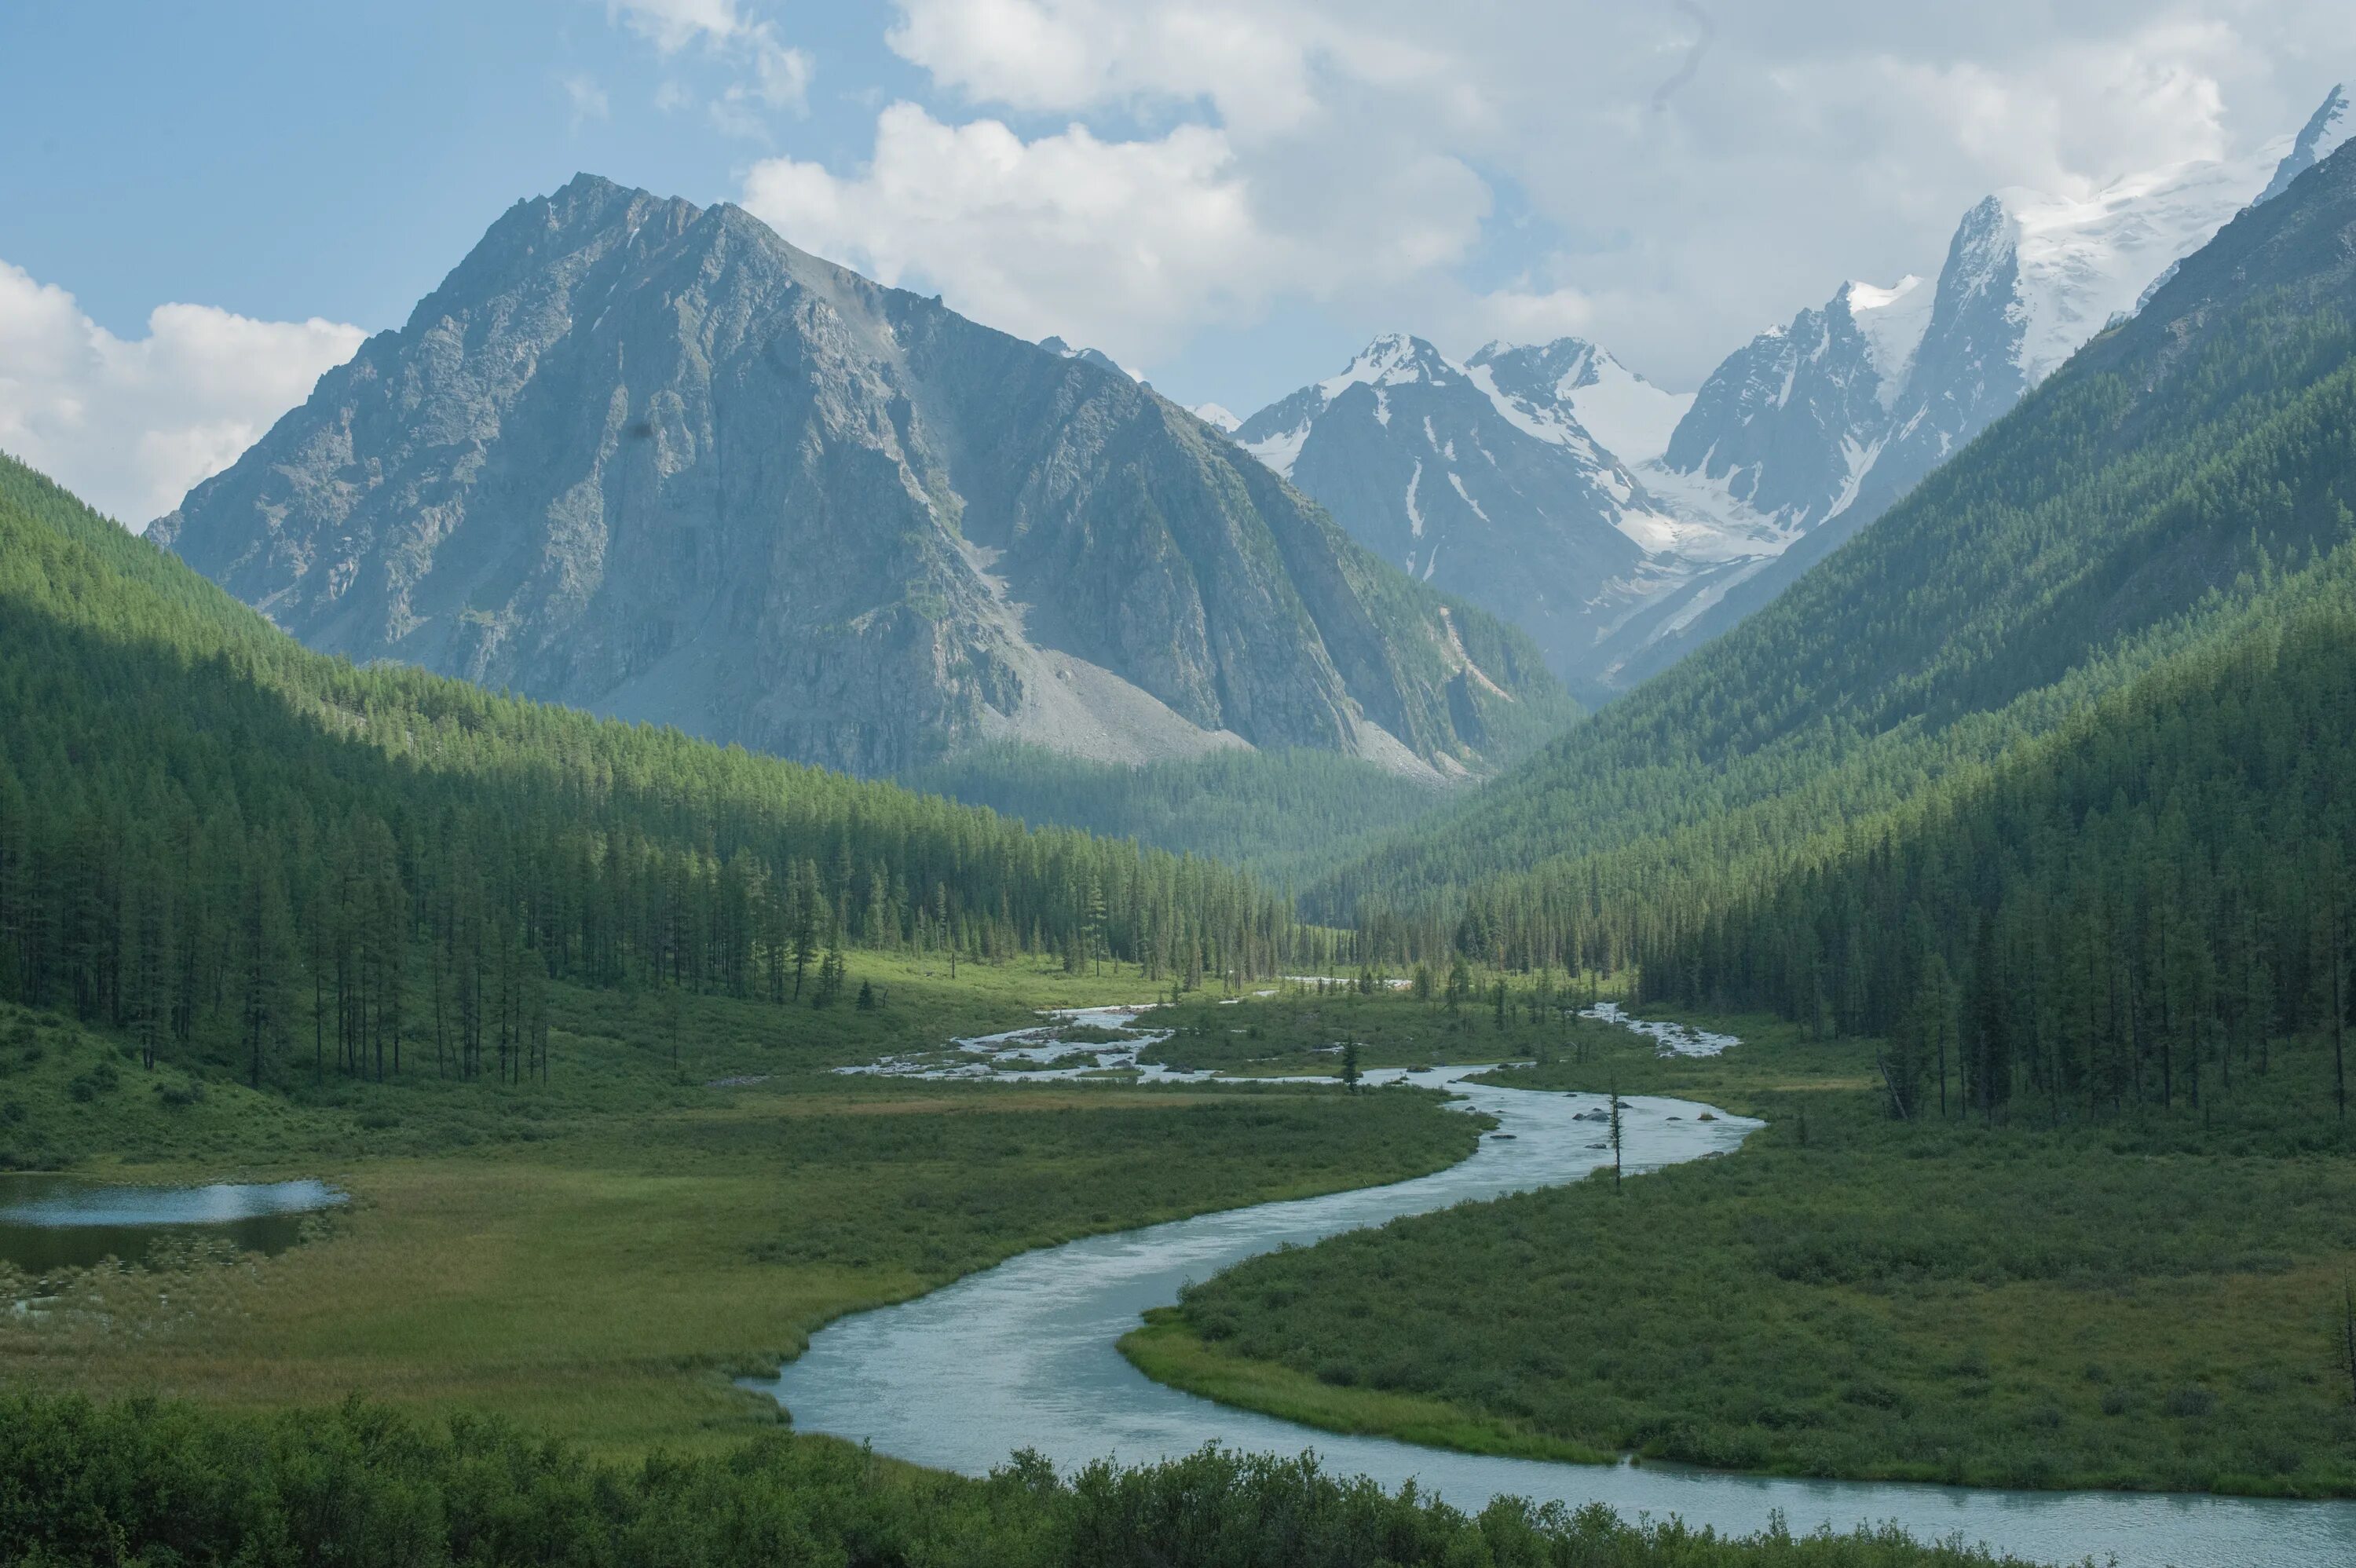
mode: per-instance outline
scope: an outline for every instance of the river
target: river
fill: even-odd
[[[1578,1504],[1599,1499],[1629,1518],[1674,1515],[1737,1534],[1760,1531],[1779,1512],[1795,1531],[1893,1521],[1924,1541],[1954,1536],[2039,1562],[2115,1561],[2125,1568],[2297,1568],[2356,1563],[2356,1504],[2105,1492],[2038,1492],[1764,1478],[1652,1464],[1593,1467],[1457,1454],[1381,1439],[1334,1435],[1214,1403],[1146,1380],[1115,1349],[1147,1308],[1173,1303],[1182,1286],[1258,1253],[1399,1217],[1576,1179],[1611,1157],[1594,1114],[1601,1099],[1461,1082],[1478,1068],[1418,1073],[1416,1083],[1453,1086],[1465,1108],[1496,1116],[1500,1130],[1449,1170],[1393,1185],[1210,1214],[1028,1253],[913,1301],[842,1318],[822,1329],[776,1379],[747,1382],[781,1401],[799,1430],[838,1435],[919,1465],[978,1475],[1029,1446],[1066,1470],[1104,1456],[1137,1464],[1183,1455],[1213,1441],[1244,1451],[1315,1452],[1334,1473],[1363,1473],[1393,1488],[1409,1479],[1472,1511],[1499,1493]],[[1677,1100],[1626,1099],[1622,1163],[1631,1174],[1692,1158],[1730,1154],[1759,1124]]]

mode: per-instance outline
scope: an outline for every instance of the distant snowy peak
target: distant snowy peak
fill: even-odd
[[[1393,333],[1376,337],[1341,373],[1316,384],[1328,404],[1353,386],[1395,387],[1421,381],[1442,382],[1462,377],[1462,371],[1426,340],[1406,334]]]
[[[1242,421],[1229,410],[1215,402],[1206,402],[1191,407],[1190,411],[1198,418],[1225,432],[1232,433],[1239,429]]]
[[[2257,199],[2265,202],[2282,193],[2297,176],[2332,155],[2356,133],[2356,111],[2352,111],[2344,84],[2335,86],[2323,103],[2297,134],[2289,152],[2283,158]]]
[[[1442,386],[1464,382],[1465,373],[1425,340],[1401,332],[1378,336],[1338,374],[1298,390],[1244,421],[1229,433],[1267,465],[1289,479],[1313,425],[1355,387],[1373,389],[1373,411],[1377,422],[1388,423],[1387,389],[1419,384]]]
[[[1393,333],[1376,338],[1339,373],[1308,385],[1248,418],[1233,438],[1325,507],[1358,542],[1412,575],[1490,609],[1529,631],[1556,669],[1574,668],[1607,629],[1680,573],[1688,535],[1709,528],[1661,503],[1580,420],[1592,408],[1652,443],[1676,419],[1676,400],[1644,382],[1591,345],[1574,339],[1523,347],[1493,344],[1462,364],[1411,334]],[[1722,542],[1708,537],[1699,546],[1716,557]]]
[[[1466,362],[1471,372],[1488,371],[1492,396],[1514,400],[1530,410],[1554,407],[1568,414],[1569,422],[1594,438],[1605,453],[1625,464],[1644,463],[1665,451],[1674,430],[1694,400],[1693,393],[1674,393],[1656,387],[1596,345],[1577,337],[1564,337],[1547,344],[1515,346],[1492,341]]]

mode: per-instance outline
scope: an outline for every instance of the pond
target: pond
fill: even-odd
[[[37,1277],[59,1269],[91,1266],[112,1257],[128,1264],[145,1261],[159,1244],[173,1239],[220,1237],[242,1251],[277,1254],[300,1241],[305,1216],[347,1202],[346,1195],[319,1180],[169,1186],[108,1183],[67,1175],[0,1175],[0,1260]]]

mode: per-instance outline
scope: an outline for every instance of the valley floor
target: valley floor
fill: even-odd
[[[1783,1474],[2015,1487],[2199,1489],[2260,1495],[2356,1496],[2356,1372],[2340,1349],[2350,1326],[2346,1282],[2356,1255],[2356,1147],[2334,1114],[2329,1042],[2276,1041],[2265,1061],[2236,1062],[2230,1089],[2210,1082],[2206,1104],[2098,1106],[2026,1099],[1997,1119],[1966,1113],[1951,1080],[1949,1115],[1905,1125],[1887,1115],[1871,1041],[1818,1041],[1772,1019],[1704,1020],[1746,1041],[1719,1058],[1656,1058],[1648,1040],[1582,1020],[1564,1030],[1398,1000],[1393,1025],[1489,1032],[1491,1054],[1542,1054],[1510,1081],[1537,1087],[1677,1095],[1769,1121],[1737,1155],[1613,1182],[1607,1171],[1581,1184],[1400,1221],[1248,1262],[1202,1284],[1123,1346],[1148,1374],[1204,1395],[1316,1425],[1492,1452],[1573,1458],[1621,1454]],[[1273,1039],[1317,1029],[1290,998],[1223,1009],[1237,1028]]]
[[[23,1390],[180,1397],[247,1407],[328,1404],[355,1392],[427,1413],[492,1411],[607,1454],[711,1447],[776,1423],[776,1407],[732,1387],[730,1375],[772,1367],[832,1316],[920,1293],[1032,1246],[1200,1211],[1400,1179],[1447,1166],[1470,1151],[1479,1129],[1426,1095],[1350,1100],[1331,1090],[1270,1087],[1135,1088],[1111,1084],[913,1083],[830,1072],[896,1047],[1031,1022],[1036,1007],[1136,999],[1150,987],[1136,976],[1070,979],[1057,967],[961,965],[957,981],[900,959],[857,955],[852,976],[883,991],[874,1011],[558,990],[550,1082],[505,1085],[438,1078],[414,1041],[402,1079],[382,1084],[325,1075],[286,1095],[253,1092],[215,1072],[190,1104],[186,1073],[141,1068],[118,1043],[50,1015],[0,1008],[0,1139],[12,1161],[141,1180],[323,1177],[352,1195],[313,1240],[276,1257],[193,1255],[142,1269],[106,1265],[36,1284],[0,1262],[0,1301],[38,1304],[0,1317],[0,1380]]]

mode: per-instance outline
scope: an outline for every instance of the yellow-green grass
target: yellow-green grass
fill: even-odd
[[[1213,1401],[1266,1413],[1294,1423],[1344,1435],[1384,1436],[1415,1444],[1487,1455],[1580,1463],[1612,1463],[1617,1455],[1535,1430],[1526,1423],[1481,1413],[1439,1400],[1360,1389],[1340,1389],[1281,1363],[1237,1357],[1205,1342],[1187,1327],[1175,1307],[1150,1308],[1144,1324],[1118,1341],[1122,1354],[1150,1378]]]
[[[1453,1009],[1436,997],[1422,1000],[1387,986],[1368,996],[1340,986],[1323,992],[1295,982],[1269,982],[1237,997],[1190,997],[1153,1017],[1154,1027],[1171,1030],[1170,1038],[1145,1052],[1145,1060],[1243,1075],[1340,1075],[1343,1059],[1334,1047],[1355,1042],[1361,1068],[1500,1062],[1559,1055],[1580,1029],[1601,1027],[1565,1018],[1551,1006],[1533,1019],[1522,992],[1501,1026],[1488,999],[1469,1001]]]
[[[1687,1096],[1766,1118],[1738,1154],[1633,1179],[1616,1192],[1608,1178],[1398,1222],[1243,1264],[1199,1285],[1130,1348],[1149,1374],[1230,1403],[1317,1424],[1489,1451],[1523,1433],[1579,1447],[1774,1473],[2040,1487],[2169,1488],[2258,1494],[2356,1495],[2356,1401],[2333,1355],[2343,1278],[2356,1257],[2356,1160],[2330,1110],[2329,1044],[2279,1040],[2265,1076],[2244,1064],[2229,1096],[2213,1079],[2202,1111],[2147,1106],[2083,1126],[2025,1097],[2005,1121],[1892,1122],[1880,1106],[1871,1042],[1815,1040],[1772,1019],[1693,1019],[1745,1038],[1721,1059],[1664,1059],[1622,1030],[1500,1079],[1518,1085]]]
[[[1032,1246],[1215,1209],[1401,1179],[1440,1168],[1470,1152],[1479,1127],[1426,1096],[1346,1097],[1329,1089],[936,1083],[839,1076],[825,1067],[1027,1021],[1033,1008],[1131,997],[1138,980],[961,966],[956,984],[905,962],[859,956],[852,975],[882,976],[890,998],[879,1014],[691,998],[674,1067],[666,998],[563,992],[550,1084],[443,1083],[427,1075],[403,1083],[295,1083],[296,1095],[252,1091],[200,1064],[202,1099],[170,1104],[187,1072],[138,1068],[114,1041],[47,1017],[0,1015],[0,1103],[34,1107],[75,1168],[147,1179],[303,1175],[327,1178],[352,1196],[311,1241],[274,1258],[204,1256],[52,1279],[44,1317],[0,1314],[0,1379],[105,1396],[157,1393],[254,1408],[318,1403],[356,1392],[431,1412],[492,1410],[608,1454],[712,1446],[778,1419],[774,1404],[733,1387],[734,1376],[773,1368],[832,1316],[915,1295]],[[78,1101],[66,1085],[112,1061],[114,1087]],[[30,1026],[40,1060],[10,1042]]]

